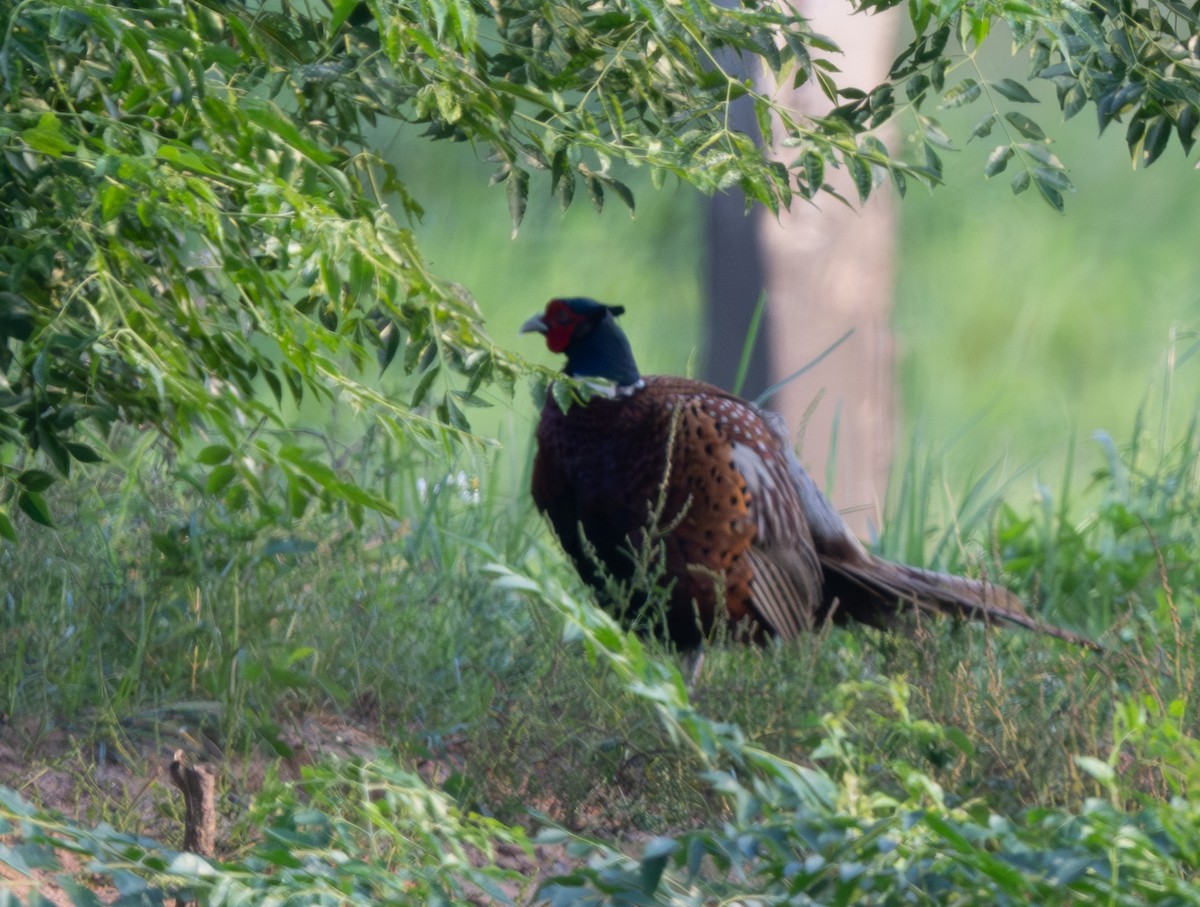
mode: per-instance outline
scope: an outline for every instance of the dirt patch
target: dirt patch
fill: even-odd
[[[193,761],[216,762],[221,779],[219,840],[232,824],[237,807],[255,796],[269,772],[291,780],[299,779],[302,766],[329,758],[369,758],[386,747],[386,741],[364,723],[358,724],[342,715],[321,713],[301,716],[281,731],[279,739],[290,752],[287,756],[245,755],[212,760],[212,748],[196,744],[196,740],[157,727],[153,742],[131,735],[118,747],[81,742],[96,737],[30,723],[0,725],[0,785],[16,790],[23,798],[79,824],[91,826],[104,821],[123,832],[151,838],[175,849],[181,846],[183,835],[183,798],[169,779],[169,766],[177,749],[184,749]],[[112,903],[118,893],[97,878],[90,880],[79,858],[65,850],[57,851],[58,870],[34,868],[23,871],[0,861],[0,884],[19,898],[28,899],[35,891],[52,904],[67,907],[75,902],[58,881],[67,876],[86,885],[102,903]],[[518,902],[529,899],[539,880],[570,870],[562,846],[537,846],[532,856],[517,846],[500,845],[493,857],[494,865],[521,874],[526,883],[503,886],[506,895]],[[453,753],[442,758],[421,760],[414,769],[430,786],[439,786],[455,770]],[[11,835],[0,844],[19,844]]]

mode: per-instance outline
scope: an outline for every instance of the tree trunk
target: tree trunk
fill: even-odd
[[[753,400],[773,382],[768,328],[769,312],[764,310],[742,385],[735,386],[744,347],[747,342],[754,312],[765,289],[765,272],[758,224],[767,216],[758,205],[748,208],[744,192],[734,189],[711,196],[707,204],[704,241],[707,254],[704,264],[708,301],[706,309],[706,334],[701,370],[704,379]],[[749,96],[732,100],[729,110],[729,126],[748,135],[758,134],[754,109]],[[752,78],[754,73],[739,55],[726,50],[718,53],[717,62],[724,71],[743,79]]]
[[[765,288],[765,274],[758,225],[767,215],[757,207],[747,212],[745,196],[738,190],[713,196],[707,203],[705,228],[707,307],[707,339],[701,370],[704,379],[753,400],[773,382],[769,343],[768,312],[764,311],[741,387],[735,387],[738,370],[758,301]]]
[[[894,346],[888,321],[892,298],[895,218],[891,187],[883,186],[865,206],[848,207],[825,195],[812,204],[801,200],[775,220],[766,215],[759,220],[771,330],[769,335],[772,371],[777,378],[799,370],[850,329],[852,335],[815,368],[781,389],[768,405],[784,414],[795,436],[801,437],[800,459],[858,534],[878,526],[895,440]],[[846,53],[835,59],[842,72],[837,81],[848,85],[869,86],[882,82],[892,59],[897,20],[894,15],[847,15],[842,0],[796,0],[798,10],[812,20],[815,31],[830,36]],[[806,114],[821,114],[831,106],[813,82],[795,91],[781,93],[785,102]],[[845,170],[827,170],[827,178],[847,200],[856,201],[857,195]],[[794,152],[779,146],[774,153],[785,162]],[[880,136],[891,148],[892,136]],[[810,406],[819,395],[821,400],[810,413]]]

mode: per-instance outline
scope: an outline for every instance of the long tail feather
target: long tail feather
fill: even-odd
[[[908,608],[982,622],[1002,622],[1061,639],[1096,652],[1106,651],[1102,645],[1083,636],[1037,620],[1029,615],[1020,599],[1006,588],[990,583],[888,562],[868,554],[862,561],[822,556],[821,561],[828,580],[836,577],[843,581],[835,584],[843,600],[839,604],[855,619],[874,624],[885,624]]]

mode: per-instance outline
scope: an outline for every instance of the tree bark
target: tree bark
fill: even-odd
[[[858,534],[867,534],[879,524],[893,450],[896,404],[894,389],[894,346],[889,323],[894,272],[895,214],[891,188],[883,185],[864,206],[848,207],[826,195],[811,203],[799,201],[776,220],[764,215],[759,222],[769,312],[772,373],[786,377],[812,360],[849,329],[853,334],[817,367],[781,389],[768,406],[785,414],[794,435],[801,437],[800,459]],[[847,15],[843,0],[794,0],[798,10],[811,19],[815,30],[832,38],[845,53],[837,58],[839,83],[857,86],[878,85],[885,77],[893,55],[897,21],[895,15]],[[830,103],[812,82],[795,91],[780,92],[783,101],[803,113],[818,114],[828,111]],[[858,200],[846,170],[827,171],[827,179],[847,200]],[[784,162],[795,152],[779,146],[773,152]],[[891,147],[892,135],[880,136]]]
[[[768,335],[769,312],[765,311],[753,346],[742,386],[735,387],[738,370],[758,301],[765,288],[765,274],[758,226],[765,214],[757,207],[747,212],[745,196],[738,190],[715,195],[707,202],[705,227],[706,283],[709,300],[707,308],[707,339],[701,370],[704,378],[720,387],[739,392],[742,396],[753,399],[768,387],[773,380]]]
[[[765,310],[756,335],[742,386],[735,387],[738,369],[758,302],[765,290],[765,271],[758,225],[766,215],[758,205],[748,208],[745,194],[736,188],[710,197],[705,210],[705,273],[708,302],[706,309],[706,336],[700,374],[708,381],[753,400],[773,382],[769,343],[769,312]],[[731,128],[749,135],[758,134],[754,110],[749,96],[731,101],[728,120]],[[716,60],[724,71],[743,79],[753,78],[754,73],[741,57],[729,51],[722,51]]]
[[[170,778],[183,795],[185,804],[185,822],[183,850],[211,859],[215,854],[216,822],[215,797],[215,774],[211,768],[205,765],[188,765],[182,750],[177,750],[169,768]]]

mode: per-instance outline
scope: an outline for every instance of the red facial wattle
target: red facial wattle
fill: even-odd
[[[552,300],[547,307],[544,319],[546,327],[545,335],[548,348],[555,353],[564,353],[571,342],[574,331],[580,322],[587,319],[575,312],[568,304],[561,300]]]

